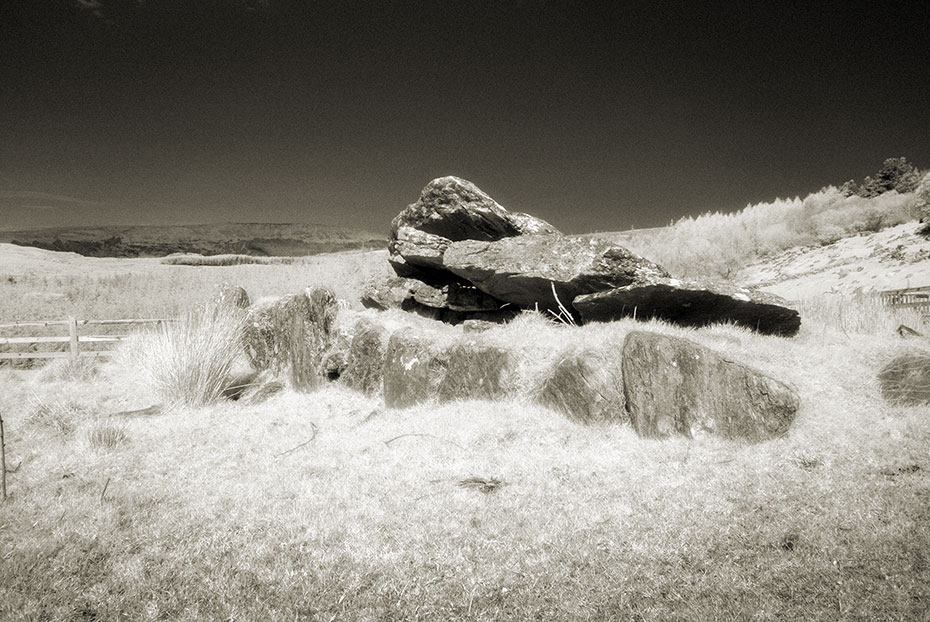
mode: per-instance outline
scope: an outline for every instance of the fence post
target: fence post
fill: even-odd
[[[0,491],[2,491],[2,497],[0,497],[0,502],[5,502],[7,498],[6,471],[5,454],[5,440],[2,415],[0,411]]]
[[[70,361],[77,361],[79,354],[79,345],[77,329],[77,323],[75,317],[68,317],[68,323],[70,342]]]

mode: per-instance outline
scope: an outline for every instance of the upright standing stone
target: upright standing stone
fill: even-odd
[[[269,303],[254,306],[249,309],[243,334],[244,347],[252,365],[258,371],[270,370],[274,373],[286,373],[294,387],[300,389],[313,389],[322,382],[321,362],[324,353],[330,345],[334,335],[334,323],[338,308],[335,297],[330,290],[320,287],[310,287],[302,294],[285,296]]]

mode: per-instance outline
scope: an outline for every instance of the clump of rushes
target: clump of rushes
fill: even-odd
[[[136,351],[129,353],[140,367],[153,392],[167,404],[194,407],[206,405],[221,399],[227,386],[231,370],[241,350],[242,315],[235,313],[216,313],[210,309],[202,309],[188,313],[176,322],[160,325],[145,332],[128,346]]]

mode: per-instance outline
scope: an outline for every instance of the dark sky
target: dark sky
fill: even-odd
[[[1,0],[0,5],[0,226],[41,224],[215,222],[309,222],[382,230],[431,178],[452,173],[470,179],[508,208],[540,215],[568,233],[666,225],[670,219],[806,192],[875,172],[886,157],[905,156],[921,168],[930,165],[930,3],[874,3],[867,9],[851,3],[609,2],[599,7],[571,1],[409,2],[258,0]]]

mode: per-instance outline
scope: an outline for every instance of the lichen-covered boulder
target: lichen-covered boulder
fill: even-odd
[[[901,405],[919,405],[930,404],[930,353],[924,352],[912,352],[898,356],[884,366],[878,375],[881,393],[884,399],[891,403]]]
[[[510,356],[507,351],[499,347],[481,344],[473,339],[454,345],[445,352],[444,359],[446,369],[438,389],[438,401],[445,402],[461,399],[497,399],[506,395],[510,378]]]
[[[346,367],[341,377],[342,381],[348,386],[367,395],[375,395],[382,392],[382,384],[387,347],[390,336],[388,328],[364,318],[357,322],[353,330],[354,335],[349,348]]]
[[[586,424],[608,422],[629,423],[629,416],[625,408],[620,350],[610,347],[588,349],[568,354],[560,358],[545,372],[538,388],[535,392],[535,401],[562,414],[575,421]]]
[[[692,437],[709,434],[731,439],[742,439],[755,442],[775,438],[787,432],[798,411],[799,399],[797,392],[790,386],[749,367],[726,359],[709,349],[684,339],[653,333],[635,331],[628,334],[623,345],[622,369],[626,406],[636,431],[644,437],[661,437],[676,434]]]
[[[427,307],[462,312],[493,312],[505,307],[505,303],[488,295],[469,284],[451,280],[440,286],[433,286],[416,279],[401,277],[393,277],[381,282],[370,282],[364,287],[361,299],[362,305],[368,308],[383,310],[394,308],[412,310],[417,304]]]
[[[210,302],[211,306],[217,309],[225,309],[229,308],[243,310],[247,309],[251,304],[249,296],[244,288],[226,283],[224,283],[218,286]]]
[[[405,408],[426,402],[435,397],[445,371],[441,348],[429,335],[419,334],[412,328],[406,328],[393,333],[389,340],[385,356],[383,371],[383,388],[385,405],[390,408]]]
[[[399,276],[413,276],[430,283],[440,265],[442,255],[449,242],[464,240],[476,240],[491,241],[518,235],[558,233],[556,229],[544,221],[526,214],[509,212],[471,182],[452,176],[433,179],[422,191],[418,201],[400,212],[392,221],[389,243],[389,260]]]

